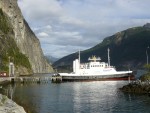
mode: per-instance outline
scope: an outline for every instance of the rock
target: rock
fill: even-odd
[[[20,106],[16,104],[16,103],[11,100],[7,98],[8,97],[0,94],[0,113],[26,113],[23,107]]]
[[[53,72],[53,68],[52,67],[46,60],[43,54],[42,50],[40,46],[40,43],[38,39],[30,28],[29,26],[23,17],[21,12],[17,4],[17,1],[19,0],[0,0],[0,8],[5,14],[9,20],[9,22],[13,29],[13,35],[15,36],[12,36],[14,39],[17,45],[21,52],[22,53],[28,58],[31,65],[31,67],[34,73],[46,73]],[[23,68],[19,67],[17,68],[21,68],[19,72],[22,74],[28,74],[26,70]],[[24,73],[21,73],[22,72]]]
[[[149,94],[150,90],[150,86],[149,82],[145,82],[137,81],[133,83],[131,83],[129,84],[124,86],[121,88],[119,89],[125,92],[133,93],[144,94]]]

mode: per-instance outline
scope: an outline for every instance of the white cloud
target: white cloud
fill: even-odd
[[[44,32],[41,32],[37,34],[39,37],[48,37],[49,35],[48,34]]]
[[[53,56],[61,57],[76,51],[80,48],[81,49],[85,49],[94,46],[100,42],[106,37],[112,35],[117,32],[121,31],[130,27],[141,26],[146,23],[150,21],[150,17],[149,13],[150,7],[149,8],[150,1],[148,0],[91,0],[20,0],[18,2],[24,16],[31,27],[36,34],[39,38],[44,52],[46,54],[50,53]]]

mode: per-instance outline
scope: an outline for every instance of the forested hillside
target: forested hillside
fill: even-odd
[[[81,52],[81,62],[86,62],[88,58],[89,57],[93,55],[100,56],[102,60],[103,61],[107,62],[107,48],[111,49],[110,50],[111,65],[115,65],[118,69],[129,69],[142,68],[143,66],[146,62],[146,49],[150,57],[150,51],[148,48],[148,47],[150,44],[150,24],[146,24],[145,26],[139,27],[130,28],[126,30],[119,32],[111,36],[107,37],[101,42],[95,46],[87,50]],[[54,66],[57,67],[72,67],[72,61],[78,56],[77,53],[74,53],[63,58],[54,63]]]

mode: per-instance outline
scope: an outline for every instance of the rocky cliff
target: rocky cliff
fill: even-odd
[[[17,0],[0,0],[0,8],[7,17],[9,21],[10,26],[12,27],[13,32],[12,34],[17,46],[22,54],[24,54],[28,59],[31,65],[31,68],[34,73],[45,73],[52,72],[53,70],[50,64],[49,65],[44,57],[42,50],[40,46],[39,40],[37,39],[35,35],[30,28],[27,23],[24,19],[20,10],[17,3]],[[28,74],[28,72],[27,72],[23,74]],[[23,68],[22,69],[23,71]]]

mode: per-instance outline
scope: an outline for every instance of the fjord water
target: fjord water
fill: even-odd
[[[150,97],[146,95],[143,95],[124,93],[118,89],[124,85],[128,84],[128,81],[94,81],[92,82],[68,82],[57,84],[53,83],[31,84],[17,84],[13,86],[14,90],[13,99],[14,100],[19,104],[24,106],[25,108],[30,110],[30,113],[149,113],[150,111]]]

